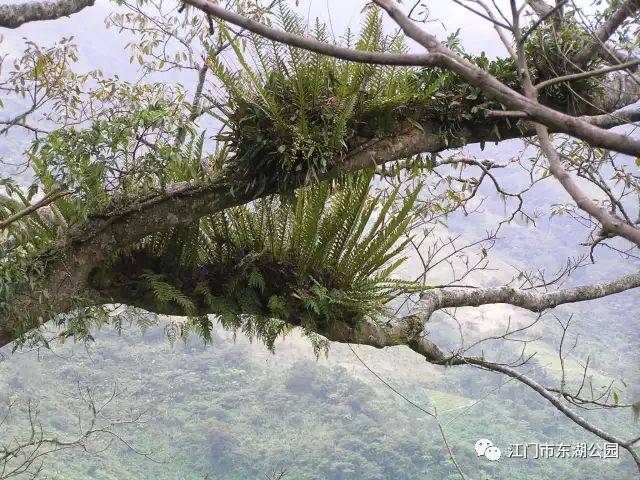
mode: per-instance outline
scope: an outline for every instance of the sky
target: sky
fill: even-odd
[[[101,53],[97,56],[80,54],[81,62],[94,62],[86,66],[106,68],[117,66],[120,71],[127,62],[125,57],[120,56],[120,49],[126,44],[125,35],[118,35],[115,30],[106,30],[104,26],[104,18],[117,7],[110,0],[97,0],[95,5],[71,16],[53,21],[37,22],[26,24],[14,30],[5,30],[1,33],[4,38],[0,48],[4,52],[12,52],[21,49],[25,37],[39,43],[50,43],[62,36],[74,36],[81,49]],[[426,24],[428,30],[442,39],[459,29],[465,46],[472,54],[484,51],[490,56],[503,55],[505,50],[500,43],[494,30],[488,22],[476,16],[450,0],[422,0],[429,8],[431,21]],[[349,27],[357,29],[361,11],[367,2],[360,0],[299,0],[297,11],[302,15],[312,20],[318,18],[328,23],[337,37]],[[389,29],[394,28],[393,22],[389,18],[387,22]],[[7,0],[0,0],[0,5],[14,3]],[[498,5],[502,6],[506,3],[499,0]],[[109,61],[118,58],[118,63]],[[288,2],[294,7],[294,0]],[[414,49],[421,48],[413,44]]]
[[[452,0],[419,0],[428,8],[429,14],[425,28],[442,40],[459,29],[463,44],[470,53],[477,54],[483,51],[489,56],[505,55],[505,51],[490,23],[476,16]],[[358,0],[300,0],[299,10],[301,14],[310,18],[316,18],[325,19],[333,25],[334,32],[338,34],[348,27],[357,28],[361,11],[367,2]],[[495,3],[504,11],[508,11],[508,1],[500,0]],[[389,29],[397,28],[392,20],[387,18],[387,25]],[[405,7],[414,6],[414,0],[404,0]],[[412,49],[419,51],[421,47],[410,41]]]

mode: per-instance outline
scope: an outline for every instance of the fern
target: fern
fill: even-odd
[[[229,142],[236,155],[230,161],[239,178],[248,183],[247,188],[261,188],[274,183],[285,187],[293,175],[302,175],[313,181],[339,161],[358,129],[358,112],[369,98],[374,98],[380,93],[369,88],[370,83],[382,88],[389,70],[362,65],[353,65],[293,47],[278,45],[252,35],[246,52],[236,46],[235,52],[239,59],[240,69],[234,75],[217,63],[214,72],[228,92],[228,103],[221,108],[222,112],[231,112],[225,124],[227,128],[218,138]],[[357,45],[360,49],[383,50],[398,42],[398,37],[388,37],[382,33],[382,17],[378,9],[370,8]],[[276,22],[284,30],[291,33],[311,35],[323,41],[328,41],[326,27],[317,21],[310,33],[305,30],[305,21],[280,1]],[[250,62],[246,55],[252,55],[257,60]],[[398,78],[399,72],[408,70],[398,69],[393,75]]]
[[[183,269],[183,276],[198,272],[198,281],[190,286],[188,279],[180,289],[171,284],[166,268],[176,257],[174,238],[165,234],[162,240],[146,239],[147,245],[158,259],[159,272],[142,275],[159,303],[177,305],[190,319],[183,330],[209,335],[207,320],[198,316],[197,304],[216,315],[224,327],[245,332],[262,340],[272,349],[276,337],[291,325],[300,325],[308,331],[327,331],[336,322],[344,322],[355,327],[366,318],[377,319],[386,316],[385,304],[401,293],[416,291],[417,284],[393,279],[393,274],[403,261],[400,255],[406,242],[399,239],[409,228],[417,192],[410,193],[400,205],[397,191],[383,201],[381,196],[370,196],[374,172],[342,177],[333,189],[325,182],[298,190],[293,198],[273,196],[201,220],[197,237],[184,237],[183,249],[199,253],[196,260],[186,265],[170,267]]]
[[[166,282],[166,278],[162,275],[155,274],[151,272],[149,272],[142,275],[142,278],[147,281],[154,294],[157,301],[161,304],[167,304],[172,303],[176,305],[182,310],[184,314],[190,317],[196,317],[198,314],[198,309],[190,298],[174,286]]]

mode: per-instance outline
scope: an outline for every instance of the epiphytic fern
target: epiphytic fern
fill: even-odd
[[[172,302],[184,309],[185,315],[197,317],[197,311],[204,310],[219,315],[223,325],[260,337],[271,347],[276,336],[291,325],[300,325],[314,331],[326,331],[335,322],[343,322],[355,327],[366,318],[378,318],[385,315],[385,304],[399,293],[418,289],[413,283],[393,279],[393,273],[402,262],[401,253],[407,241],[400,238],[410,229],[412,210],[418,190],[408,195],[398,208],[398,190],[384,199],[370,194],[373,172],[343,178],[334,189],[326,182],[298,190],[293,199],[274,195],[247,205],[230,209],[201,221],[198,238],[189,239],[190,250],[198,252],[197,260],[184,267],[180,277],[184,285],[180,290],[170,284],[171,279],[160,272],[145,275],[159,301]],[[159,269],[165,268],[164,255],[174,258],[175,252],[170,244],[149,240],[147,244],[158,257]],[[185,277],[195,279],[190,283]]]

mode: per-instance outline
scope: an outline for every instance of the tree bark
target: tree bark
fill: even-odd
[[[96,0],[56,0],[54,1],[27,1],[18,4],[4,5],[0,6],[0,27],[9,28],[14,29],[26,23],[36,21],[53,20],[76,13],[89,6],[93,6]]]

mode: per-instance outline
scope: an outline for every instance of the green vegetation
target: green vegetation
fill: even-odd
[[[242,69],[233,73],[220,62],[212,61],[212,68],[227,90],[228,103],[220,107],[222,121],[228,129],[218,138],[229,142],[234,152],[230,162],[241,177],[250,179],[245,188],[264,188],[274,182],[285,188],[292,175],[303,175],[313,180],[340,162],[347,150],[365,139],[385,136],[432,120],[452,142],[465,143],[461,129],[465,121],[483,122],[487,110],[501,108],[499,104],[487,100],[480,90],[467,84],[453,74],[437,68],[423,68],[386,67],[350,63],[270,42],[254,36],[246,54],[236,49]],[[407,50],[400,35],[384,35],[382,28],[382,16],[376,8],[368,8],[361,32],[356,39],[350,31],[339,42],[344,46],[363,50],[401,52]],[[309,34],[321,41],[328,41],[326,26],[317,23],[312,32],[304,32],[304,20],[280,4],[280,19],[283,29],[291,33]],[[500,78],[513,88],[518,88],[516,72],[512,62],[499,60],[491,62],[483,55],[476,58],[466,55],[469,59]],[[451,36],[450,44],[457,40]]]
[[[87,219],[108,218],[128,209],[131,198],[157,194],[172,182],[226,182],[231,192],[251,191],[253,195],[286,190],[293,177],[309,182],[321,179],[343,160],[347,151],[365,141],[429,124],[454,145],[465,143],[465,125],[489,126],[499,140],[501,128],[513,128],[506,119],[497,122],[486,117],[486,111],[503,108],[451,73],[437,68],[402,68],[348,63],[252,37],[246,47],[232,40],[229,32],[220,24],[221,37],[231,42],[238,62],[235,71],[212,54],[207,63],[226,93],[220,102],[202,105],[224,125],[214,148],[189,120],[191,106],[185,103],[183,89],[164,85],[133,85],[95,77],[94,96],[106,105],[88,128],[64,127],[35,142],[29,152],[39,185],[25,190],[7,180],[4,184],[9,195],[0,206],[8,216],[40,192],[47,196],[66,189],[71,192],[52,204],[48,221],[35,214],[2,232],[10,240],[1,260],[0,298],[12,298],[21,290],[41,291],[38,282],[57,253],[55,243],[62,233],[72,235]],[[394,213],[391,204],[378,205],[391,222],[389,229],[378,222],[370,237],[364,223],[378,215],[375,205],[360,195],[364,190],[340,193],[371,182],[369,173],[358,180],[333,179],[335,205],[325,217],[322,202],[330,201],[328,184],[311,194],[299,194],[295,203],[275,198],[213,218],[143,241],[145,245],[159,243],[162,268],[146,272],[140,283],[155,292],[160,303],[180,303],[184,312],[198,320],[191,323],[206,340],[210,325],[196,314],[205,306],[223,315],[226,325],[237,328],[246,321],[230,321],[231,315],[259,315],[322,329],[339,316],[354,324],[381,309],[383,304],[398,293],[412,291],[413,286],[392,281],[397,241],[403,227],[408,225],[414,195]],[[385,35],[379,10],[368,8],[358,37],[348,31],[339,43],[364,50],[404,52],[401,35]],[[306,266],[308,237],[301,242],[277,246],[277,222],[284,222],[306,235],[316,234],[314,221],[323,221],[331,263],[320,269],[317,258]],[[177,263],[170,268],[192,268],[214,260],[226,266],[240,262],[242,269],[229,269],[211,274],[225,287],[216,289],[207,281],[187,285],[188,291],[167,281],[167,258]],[[447,44],[513,88],[520,88],[513,61],[465,55],[453,34]],[[537,30],[526,45],[530,56],[535,58],[538,44],[545,46],[545,62],[579,48],[584,39],[561,38],[554,52],[547,27]],[[104,322],[99,309],[87,309],[81,295],[74,301],[83,315],[68,325],[71,334],[84,338],[91,324]],[[15,318],[16,330],[28,333],[42,318],[25,318],[21,308],[4,303],[0,307],[4,316]],[[278,18],[284,31],[306,34],[303,20],[281,3]],[[588,91],[591,79],[545,91],[549,101],[569,103],[568,87]],[[257,334],[269,343],[281,328],[261,321]],[[317,218],[301,219],[295,210],[309,202]],[[325,25],[317,23],[311,33],[319,40],[330,41]],[[273,207],[275,213],[262,224],[251,218]],[[550,74],[538,59],[533,73],[541,79]],[[371,254],[371,264],[357,254],[347,261],[353,250]],[[248,237],[242,222],[258,232],[256,238]],[[268,285],[270,274],[283,283],[284,287]],[[301,268],[291,278],[281,275],[292,267]],[[234,251],[216,252],[224,243],[232,244]],[[207,235],[217,244],[205,251]],[[43,310],[47,310],[47,292],[41,293]],[[340,207],[340,199],[354,204]],[[325,254],[316,244],[315,254]]]
[[[319,354],[329,349],[321,335],[338,326],[356,330],[366,321],[385,322],[391,300],[426,287],[396,278],[420,207],[442,210],[433,223],[444,222],[448,212],[430,197],[418,203],[422,180],[409,175],[404,187],[378,189],[374,171],[340,176],[335,168],[360,144],[418,128],[438,130],[449,146],[465,145],[470,125],[493,130],[492,140],[518,125],[491,118],[486,112],[504,108],[454,75],[439,68],[406,68],[353,64],[278,45],[252,35],[235,42],[224,25],[217,26],[220,38],[231,42],[236,63],[212,54],[206,61],[219,99],[205,90],[200,105],[187,103],[182,87],[122,83],[94,77],[87,96],[102,101],[98,114],[84,121],[65,117],[62,127],[32,143],[27,155],[35,177],[32,187],[2,179],[7,196],[0,197],[0,218],[8,218],[43,195],[66,192],[58,201],[0,232],[0,314],[11,327],[48,347],[46,336],[38,329],[48,317],[52,293],[39,283],[60,251],[58,240],[81,243],[94,232],[82,230],[87,221],[107,225],[123,212],[159,198],[174,181],[195,190],[222,186],[233,194],[270,195],[178,227],[169,227],[117,251],[91,273],[91,285],[69,303],[79,310],[57,316],[56,352],[23,352],[0,364],[0,403],[15,396],[39,398],[48,433],[68,435],[80,411],[63,394],[79,379],[105,392],[115,380],[127,392],[111,407],[123,411],[148,411],[149,425],[132,425],[122,436],[161,461],[157,464],[128,449],[106,449],[98,455],[67,451],[49,459],[43,475],[52,479],[188,478],[236,480],[261,477],[273,468],[287,467],[290,480],[458,478],[433,421],[382,385],[339,344],[327,361]],[[505,452],[509,443],[546,443],[598,441],[536,396],[508,378],[468,368],[427,365],[403,346],[379,352],[387,361],[375,367],[418,404],[436,406],[458,461],[473,479],[622,478],[632,470],[629,460],[506,460],[492,465],[474,455],[473,442],[490,436]],[[595,333],[564,365],[571,386],[581,379],[578,359],[597,351],[588,385],[596,390],[609,380],[636,375],[636,330],[626,318],[637,305],[632,302],[620,322],[610,321],[614,307],[602,314],[590,303],[589,323],[579,334]],[[525,45],[535,82],[577,70],[563,60],[581,50],[588,38],[570,20],[558,39],[550,26],[541,26]],[[383,34],[381,13],[368,6],[360,35],[348,32],[338,43],[363,50],[403,52],[401,36]],[[544,344],[530,343],[539,353],[522,369],[544,385],[557,384],[560,372],[553,327],[541,332]],[[571,112],[576,98],[596,94],[596,77],[545,88],[541,101]],[[447,44],[515,90],[522,88],[513,61],[464,54],[454,34]],[[182,316],[157,327],[155,316],[132,308],[119,313],[89,304],[103,294],[97,303],[120,301]],[[604,411],[593,422],[628,438],[635,429],[620,412]],[[464,228],[478,230],[478,223],[469,222],[462,195],[476,182],[443,174],[442,180],[464,185],[444,193],[464,209]],[[281,2],[277,21],[285,31],[307,35],[305,24]],[[462,329],[446,324],[426,333],[444,347],[457,344]],[[223,125],[213,138],[192,120],[200,108]],[[44,54],[22,78],[33,81],[52,71],[52,58]],[[635,399],[639,387],[619,380],[613,401]],[[530,249],[518,244],[522,228],[508,247],[537,253],[545,243],[529,239]],[[79,94],[77,78],[62,72],[54,81]],[[510,349],[481,345],[482,353],[501,362]],[[30,431],[13,417],[6,426],[7,437]],[[324,25],[317,23],[310,34],[321,41],[332,41]],[[14,298],[32,299],[38,304],[33,317]],[[296,338],[295,325],[311,339],[311,348]],[[147,56],[160,40],[153,39],[139,48]],[[130,323],[142,328],[144,340],[129,334]],[[629,359],[614,371],[618,353]],[[605,348],[611,342],[622,346],[622,353]],[[469,267],[470,257],[461,251],[459,259]],[[579,235],[569,227],[562,236]],[[291,192],[291,184],[308,184]],[[428,329],[442,318],[435,314]],[[281,357],[270,356],[277,345]]]
[[[603,65],[602,59],[596,56],[588,61],[587,65],[581,67],[570,61],[592,38],[574,18],[566,18],[563,22],[563,28],[559,31],[551,24],[538,27],[533,33],[524,47],[532,77],[539,82],[543,80],[576,73],[595,70]],[[595,98],[602,90],[601,77],[595,75],[590,77],[564,82],[555,83],[542,89],[540,96],[541,102],[559,108],[564,109],[574,114],[586,114],[591,112],[585,111],[585,106],[591,98]]]
[[[71,434],[82,411],[67,396],[76,390],[76,380],[98,389],[97,401],[110,394],[114,381],[125,392],[112,403],[113,413],[146,412],[143,424],[119,431],[140,452],[151,452],[157,463],[116,445],[97,456],[75,450],[46,458],[44,474],[49,480],[119,480],[123,479],[196,480],[236,480],[261,479],[273,469],[287,468],[286,480],[419,479],[452,480],[459,478],[449,460],[434,422],[386,388],[358,363],[346,346],[333,345],[328,360],[316,361],[309,345],[294,332],[277,345],[277,355],[271,355],[262,344],[251,344],[240,334],[235,343],[231,334],[215,327],[212,333],[213,344],[205,346],[196,339],[169,346],[161,326],[149,329],[142,340],[134,329],[121,336],[106,328],[88,350],[70,343],[51,352],[29,352],[0,363],[0,374],[7,385],[0,390],[2,402],[9,396],[38,399],[46,431]],[[490,438],[505,452],[509,444],[526,441],[544,443],[599,441],[553,410],[533,392],[500,376],[463,368],[447,369],[444,376],[403,348],[382,351],[359,347],[356,352],[374,369],[415,402],[427,408],[434,401],[457,458],[471,479],[551,480],[577,478],[623,479],[633,476],[633,465],[625,458],[618,460],[557,459],[539,460],[504,459],[493,465],[477,457],[472,447],[478,438]],[[619,417],[597,414],[600,425],[619,425]],[[21,417],[17,414],[12,418],[18,434]]]
[[[234,154],[228,161],[248,188],[264,189],[275,182],[284,189],[293,175],[303,175],[313,180],[341,162],[345,153],[365,139],[385,137],[423,124],[435,125],[451,145],[465,145],[464,125],[487,125],[493,128],[496,141],[501,138],[500,130],[515,127],[509,120],[487,119],[486,111],[503,109],[502,105],[487,98],[479,89],[468,84],[453,73],[437,68],[387,67],[351,63],[271,42],[253,35],[247,51],[235,50],[241,68],[233,73],[221,61],[211,60],[212,70],[221,81],[228,95],[227,103],[219,107],[221,121],[227,128],[218,138],[228,142]],[[557,76],[555,62],[580,49],[589,36],[572,34],[578,27],[567,28],[558,39],[549,25],[536,30],[526,45],[527,55],[531,62],[534,82]],[[371,51],[406,52],[402,36],[383,34],[382,16],[377,8],[369,7],[358,38],[348,32],[339,42],[342,46]],[[490,60],[483,54],[474,57],[463,51],[455,34],[446,41],[451,48],[516,91],[521,90],[521,79],[511,58]],[[570,107],[580,96],[582,102],[597,93],[597,76],[586,79],[559,84],[544,89],[542,101],[560,108]],[[279,20],[283,29],[290,33],[310,35],[321,41],[329,41],[325,25],[317,23],[311,33],[304,30],[304,21],[281,2]]]
[[[191,229],[180,228],[154,236],[120,254],[115,262],[126,262],[127,256],[145,251],[149,255],[148,268],[141,276],[142,281],[132,287],[134,296],[142,296],[151,289],[158,304],[172,304],[192,320],[183,326],[183,337],[193,328],[206,340],[210,340],[211,320],[197,312],[217,313],[224,327],[239,329],[262,340],[271,348],[276,337],[294,325],[300,325],[308,332],[328,331],[337,320],[356,328],[363,319],[385,320],[386,303],[400,293],[418,290],[420,285],[391,278],[404,259],[401,254],[409,239],[401,240],[413,219],[412,210],[419,189],[412,191],[400,202],[398,187],[385,199],[371,194],[373,172],[341,178],[335,187],[327,181],[298,190],[293,198],[274,196],[204,219]],[[105,276],[114,264],[110,263],[105,268]],[[176,277],[180,279],[179,284],[172,283]]]

